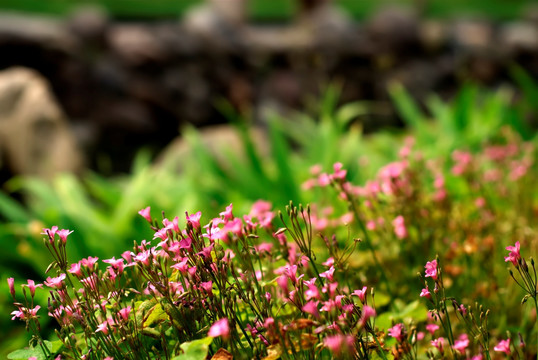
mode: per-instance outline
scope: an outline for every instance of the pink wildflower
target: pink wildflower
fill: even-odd
[[[229,323],[227,318],[222,318],[214,323],[211,327],[208,333],[209,338],[210,337],[217,337],[221,336],[225,339],[229,338],[230,334],[230,330]]]
[[[224,218],[225,222],[227,222],[233,219],[234,217],[232,212],[233,208],[233,204],[231,204],[227,206],[225,211],[218,214]]]
[[[517,267],[518,265],[518,260],[521,259],[520,250],[520,243],[521,242],[517,241],[514,246],[510,246],[506,247],[506,250],[510,251],[509,256],[505,258],[505,263],[509,261],[513,263],[513,265]]]
[[[432,277],[432,279],[437,280],[438,273],[437,272],[437,260],[433,260],[431,261],[426,263],[425,268],[425,277]]]
[[[68,272],[73,274],[78,278],[79,278],[83,276],[80,262],[76,262],[78,263],[73,263],[68,271]]]
[[[66,244],[67,240],[67,236],[74,232],[66,229],[62,229],[57,232],[57,233],[61,241],[65,244]]]
[[[192,215],[189,215],[187,211],[186,213],[186,217],[187,223],[188,224],[192,225],[193,228],[197,230],[201,229],[200,219],[202,214],[201,213],[199,210],[198,212]]]
[[[500,352],[504,352],[506,355],[510,355],[511,351],[510,350],[510,339],[505,339],[507,340],[500,340],[498,344],[494,347],[494,351]]]
[[[131,306],[127,306],[126,308],[122,308],[119,312],[120,317],[124,320],[122,321],[128,321],[130,312],[131,312]]]
[[[457,351],[461,353],[463,353],[465,350],[469,345],[469,340],[467,334],[463,333],[465,334],[460,335],[458,339],[454,343],[453,348]]]
[[[407,237],[408,233],[405,225],[405,221],[403,216],[400,215],[394,219],[392,223],[394,227],[394,232],[399,239],[403,239]]]
[[[400,323],[393,326],[393,327],[388,329],[388,335],[395,338],[398,342],[402,342],[404,337],[404,328],[402,323]]]
[[[7,281],[10,293],[14,299],[15,295],[14,280],[14,279],[15,278],[8,278]]]
[[[363,326],[365,325],[370,318],[376,316],[376,312],[375,309],[367,305],[364,305],[362,309],[362,315],[360,320],[360,324]]]
[[[426,326],[426,330],[433,336],[436,330],[437,331],[439,329],[439,325],[435,324],[427,324]]]
[[[356,290],[350,295],[355,295],[359,297],[360,301],[363,303],[365,303],[366,296],[367,286],[363,286],[362,290]]]
[[[59,289],[63,288],[64,284],[63,280],[67,277],[66,276],[65,274],[62,274],[57,277],[51,278],[52,277],[47,277],[46,281],[43,283],[47,286],[55,289]]]
[[[150,223],[152,222],[152,219],[150,213],[150,208],[149,206],[139,211],[138,214],[140,215]]]
[[[337,356],[341,354],[352,354],[354,349],[354,344],[355,338],[351,335],[347,335],[339,334],[335,335],[327,336],[323,341],[324,346],[327,348]]]
[[[31,295],[32,299],[34,297],[35,293],[35,289],[44,286],[41,284],[36,285],[34,281],[30,279],[28,279],[27,282],[27,284],[23,284],[23,286],[27,286],[29,288]]]
[[[317,318],[319,317],[319,313],[318,308],[319,301],[309,301],[302,307],[302,311],[303,311],[312,315]]]
[[[420,297],[425,297],[429,299],[431,299],[431,293],[429,291],[428,287],[424,288],[423,288],[420,294]]]
[[[443,348],[445,343],[445,339],[442,337],[440,337],[431,341],[431,345],[435,347],[440,351],[442,351]]]

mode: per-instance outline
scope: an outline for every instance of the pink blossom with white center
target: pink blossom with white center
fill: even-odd
[[[218,337],[220,336],[224,338],[224,339],[228,339],[230,336],[230,330],[229,323],[227,318],[222,318],[214,323],[211,327],[208,333],[209,338],[210,337]]]
[[[334,259],[333,257],[329,257],[324,263],[321,264],[328,267],[333,267],[334,263]]]
[[[150,213],[151,208],[149,206],[139,211],[138,214],[148,221],[150,224],[152,221]]]
[[[61,274],[57,277],[52,278],[48,276],[44,283],[47,286],[56,289],[61,289],[64,285],[64,281],[63,281],[66,277],[66,275],[65,274]]]

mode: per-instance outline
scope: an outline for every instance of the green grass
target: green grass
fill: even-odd
[[[115,17],[155,18],[164,17],[179,17],[189,8],[202,2],[198,0],[101,0],[85,1],[61,0],[0,0],[0,10],[9,10],[33,13],[39,13],[65,16],[77,6],[84,3],[100,4]],[[381,7],[391,4],[414,6],[421,2],[426,15],[432,17],[450,17],[463,14],[476,15],[482,15],[494,19],[512,19],[521,16],[526,6],[533,2],[526,0],[475,0],[471,1],[459,0],[448,1],[442,0],[419,1],[415,0],[336,0],[337,4],[356,19],[364,19]],[[291,19],[297,7],[297,1],[291,0],[250,0],[248,4],[248,11],[251,19],[259,21],[279,21]]]

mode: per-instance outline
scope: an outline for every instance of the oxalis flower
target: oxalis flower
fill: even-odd
[[[500,352],[504,352],[506,355],[510,355],[511,351],[510,350],[510,339],[505,339],[507,340],[500,340],[498,344],[494,347],[494,351]]]
[[[210,337],[218,337],[220,336],[224,338],[224,339],[228,339],[230,336],[230,330],[229,323],[227,318],[222,318],[214,323],[211,327],[208,333],[209,338]]]
[[[506,250],[510,251],[509,256],[505,258],[505,263],[509,261],[513,263],[513,265],[517,267],[518,265],[518,260],[521,259],[520,250],[520,243],[521,242],[517,241],[514,246],[510,246],[506,247]]]
[[[65,274],[61,274],[60,276],[54,278],[48,277],[44,283],[47,286],[56,289],[61,289],[64,285],[64,281],[63,281],[66,277],[66,275]]]
[[[425,268],[425,277],[430,277],[434,280],[437,280],[438,273],[437,272],[437,260],[433,260],[431,261],[426,263]]]

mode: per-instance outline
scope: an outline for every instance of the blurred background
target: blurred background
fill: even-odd
[[[241,114],[249,113],[252,121],[263,123],[265,108],[270,107],[283,113],[291,109],[304,109],[306,103],[317,98],[330,81],[340,81],[343,86],[339,101],[371,100],[377,103],[376,110],[362,119],[366,131],[399,123],[387,101],[387,84],[398,80],[415,98],[422,99],[433,91],[445,98],[453,96],[462,83],[473,81],[493,88],[513,82],[509,66],[517,63],[533,76],[538,73],[538,7],[533,1],[505,0],[444,1],[440,0],[390,1],[356,0],[157,0],[153,1],[131,0],[70,1],[0,0],[0,59],[2,98],[9,104],[0,108],[3,119],[22,102],[45,116],[37,104],[21,95],[41,81],[61,114],[62,122],[34,124],[39,134],[30,135],[35,148],[23,160],[2,139],[2,182],[15,173],[51,173],[59,169],[76,170],[87,167],[111,174],[128,171],[140,146],[147,146],[156,154],[178,136],[183,125],[190,124],[199,127],[223,123],[229,119],[219,106],[224,101]],[[46,133],[65,123],[67,127],[58,141],[71,151],[62,151],[52,167],[43,168],[34,163],[53,150]]]
[[[151,238],[151,232],[135,212],[150,204],[156,217],[162,209],[172,216],[200,210],[214,212],[233,201],[238,212],[247,211],[254,200],[264,196],[281,208],[290,199],[307,201],[299,195],[301,183],[309,177],[308,167],[319,162],[328,169],[336,160],[344,162],[358,183],[398,156],[394,138],[382,134],[395,134],[420,117],[431,118],[432,113],[458,117],[460,132],[447,133],[434,130],[419,145],[428,154],[447,154],[458,146],[472,147],[495,133],[504,124],[512,124],[525,141],[535,135],[538,107],[538,2],[527,0],[111,0],[80,1],[62,0],[0,0],[0,282],[9,277],[42,281],[50,258],[42,245],[41,228],[54,225],[75,230],[69,250],[72,261],[91,255],[107,258],[121,254],[136,239]],[[27,343],[22,326],[15,326],[6,315],[13,310],[7,288],[2,284],[0,298],[0,339],[4,339],[1,355]],[[380,134],[369,143],[362,142],[363,135]],[[368,159],[357,165],[357,154],[368,154]],[[352,133],[350,122],[361,130]],[[293,158],[302,149],[300,161]]]

